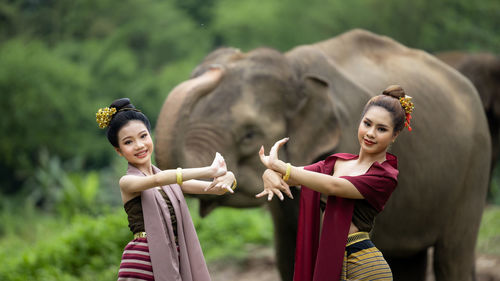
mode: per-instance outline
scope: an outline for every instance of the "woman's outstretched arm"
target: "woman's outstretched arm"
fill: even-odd
[[[280,174],[286,175],[288,170],[289,177],[288,181],[297,184],[304,185],[311,189],[327,195],[332,195],[346,198],[357,199],[362,199],[364,198],[355,186],[349,181],[345,179],[306,170],[301,167],[296,167],[290,164],[284,162],[278,158],[278,150],[288,141],[288,137],[278,141],[272,147],[268,156],[264,155],[264,150],[263,146],[259,152],[260,158],[263,164],[269,169],[271,169]]]
[[[225,175],[215,178],[212,182],[199,180],[189,180],[183,183],[181,186],[184,193],[193,194],[208,194],[221,195],[227,192],[234,193],[233,189],[236,188],[236,181],[235,177],[233,173],[229,171]]]
[[[178,181],[178,175],[180,172],[181,181],[188,181],[193,179],[208,178],[216,178],[226,174],[227,171],[225,162],[222,156],[218,153],[217,153],[211,166],[196,168],[183,169],[179,171],[176,169],[170,169],[161,171],[153,175],[144,177],[142,176],[126,175],[121,178],[119,182],[121,190],[125,193],[130,194],[135,193],[154,187],[177,183]]]

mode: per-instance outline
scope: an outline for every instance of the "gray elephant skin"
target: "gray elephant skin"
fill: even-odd
[[[257,153],[261,145],[269,149],[276,140],[286,137],[291,139],[280,153],[281,159],[296,165],[307,165],[336,152],[358,153],[357,129],[363,107],[369,98],[382,92],[389,85],[399,83],[414,100],[416,106],[412,121],[413,132],[403,131],[390,149],[399,159],[399,184],[383,211],[377,218],[371,235],[374,242],[390,263],[395,280],[424,280],[428,247],[434,247],[434,269],[436,280],[472,280],[474,273],[474,251],[488,184],[491,144],[487,121],[478,94],[469,80],[453,69],[426,52],[408,48],[387,37],[356,29],[319,43],[299,46],[285,53],[267,48],[259,48],[245,53],[233,48],[222,48],[211,52],[193,72],[191,79],[181,83],[170,92],[158,117],[156,129],[156,160],[161,169],[209,165],[216,151],[221,153],[238,180],[238,189],[234,195],[214,196],[200,196],[201,213],[205,214],[215,207],[224,205],[240,208],[260,206],[266,203],[265,199],[256,199],[254,195],[262,190],[261,174],[264,170]],[[274,222],[277,265],[283,280],[292,280],[299,197],[299,190],[293,189],[295,199],[275,200],[268,204]],[[210,68],[214,64],[219,64],[224,71]]]
[[[459,51],[449,51],[445,52],[435,53],[436,57],[453,67],[470,80],[476,88],[481,99],[488,121],[492,143],[492,170],[493,170],[499,158],[500,152],[500,57],[491,53],[470,53]]]

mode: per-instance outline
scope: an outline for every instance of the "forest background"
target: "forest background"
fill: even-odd
[[[450,50],[499,53],[500,39],[500,0],[471,1],[467,0],[355,0],[305,1],[293,0],[241,1],[219,0],[121,0],[2,0],[0,4],[0,110],[5,113],[0,122],[0,265],[0,280],[111,280],[115,278],[123,247],[131,239],[116,183],[125,170],[127,164],[118,157],[95,122],[95,111],[117,98],[128,97],[149,117],[154,127],[162,103],[172,88],[189,77],[190,73],[206,54],[220,46],[233,46],[245,51],[265,45],[285,52],[296,45],[312,43],[332,37],[353,28],[362,28],[391,37],[410,47],[422,49],[431,53]],[[197,215],[197,202],[190,199],[189,204],[207,260],[244,260],[253,245],[272,246],[272,222],[264,209],[239,210],[220,208],[202,220]],[[500,204],[500,170],[495,170],[492,179],[490,205],[483,218],[478,251],[500,255],[500,208],[492,206]]]

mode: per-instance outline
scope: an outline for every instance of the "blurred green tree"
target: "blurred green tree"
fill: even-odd
[[[68,159],[77,155],[85,155],[87,159],[98,160],[105,156],[101,152],[104,146],[100,139],[99,132],[94,129],[95,118],[92,114],[96,106],[96,100],[86,99],[91,78],[87,69],[74,64],[67,60],[56,55],[41,42],[37,41],[26,42],[20,39],[14,39],[0,46],[0,91],[2,95],[1,111],[6,113],[0,124],[0,130],[5,133],[0,144],[0,171],[3,191],[16,189],[17,183],[33,173],[39,151],[44,148],[64,159]]]
[[[495,0],[475,2],[464,0],[433,1],[429,0],[401,1],[394,0],[308,1],[291,0],[287,1],[171,0],[167,1],[63,0],[11,0],[0,3],[0,88],[3,99],[1,109],[9,110],[0,127],[12,131],[14,136],[0,140],[0,190],[17,190],[20,183],[32,174],[36,156],[41,147],[47,147],[50,155],[59,156],[63,162],[70,157],[83,157],[84,168],[100,168],[109,165],[108,157],[112,151],[107,144],[103,132],[96,129],[93,116],[97,108],[109,105],[114,99],[127,96],[148,115],[154,127],[161,104],[172,87],[186,79],[193,68],[208,52],[221,45],[237,47],[246,51],[263,45],[286,51],[298,45],[312,43],[327,39],[353,28],[362,28],[391,37],[411,47],[424,49],[430,52],[452,49],[499,52],[500,36],[497,31],[500,26],[500,2]]]

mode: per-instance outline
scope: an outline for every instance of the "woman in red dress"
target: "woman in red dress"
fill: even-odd
[[[397,184],[397,158],[386,151],[405,126],[412,130],[409,125],[413,104],[400,86],[394,85],[389,87],[381,94],[370,99],[365,106],[358,129],[358,139],[360,146],[359,155],[344,153],[334,154],[321,161],[305,167],[296,167],[278,159],[278,150],[287,142],[288,138],[277,141],[270,151],[269,157],[265,155],[263,146],[259,153],[263,164],[268,168],[263,174],[264,190],[256,197],[267,196],[270,201],[275,194],[283,201],[282,191],[290,197],[289,185],[301,185],[301,194],[295,260],[294,281],[353,280],[392,280],[391,270],[381,253],[370,240],[369,235],[376,215],[383,210],[384,206]]]

